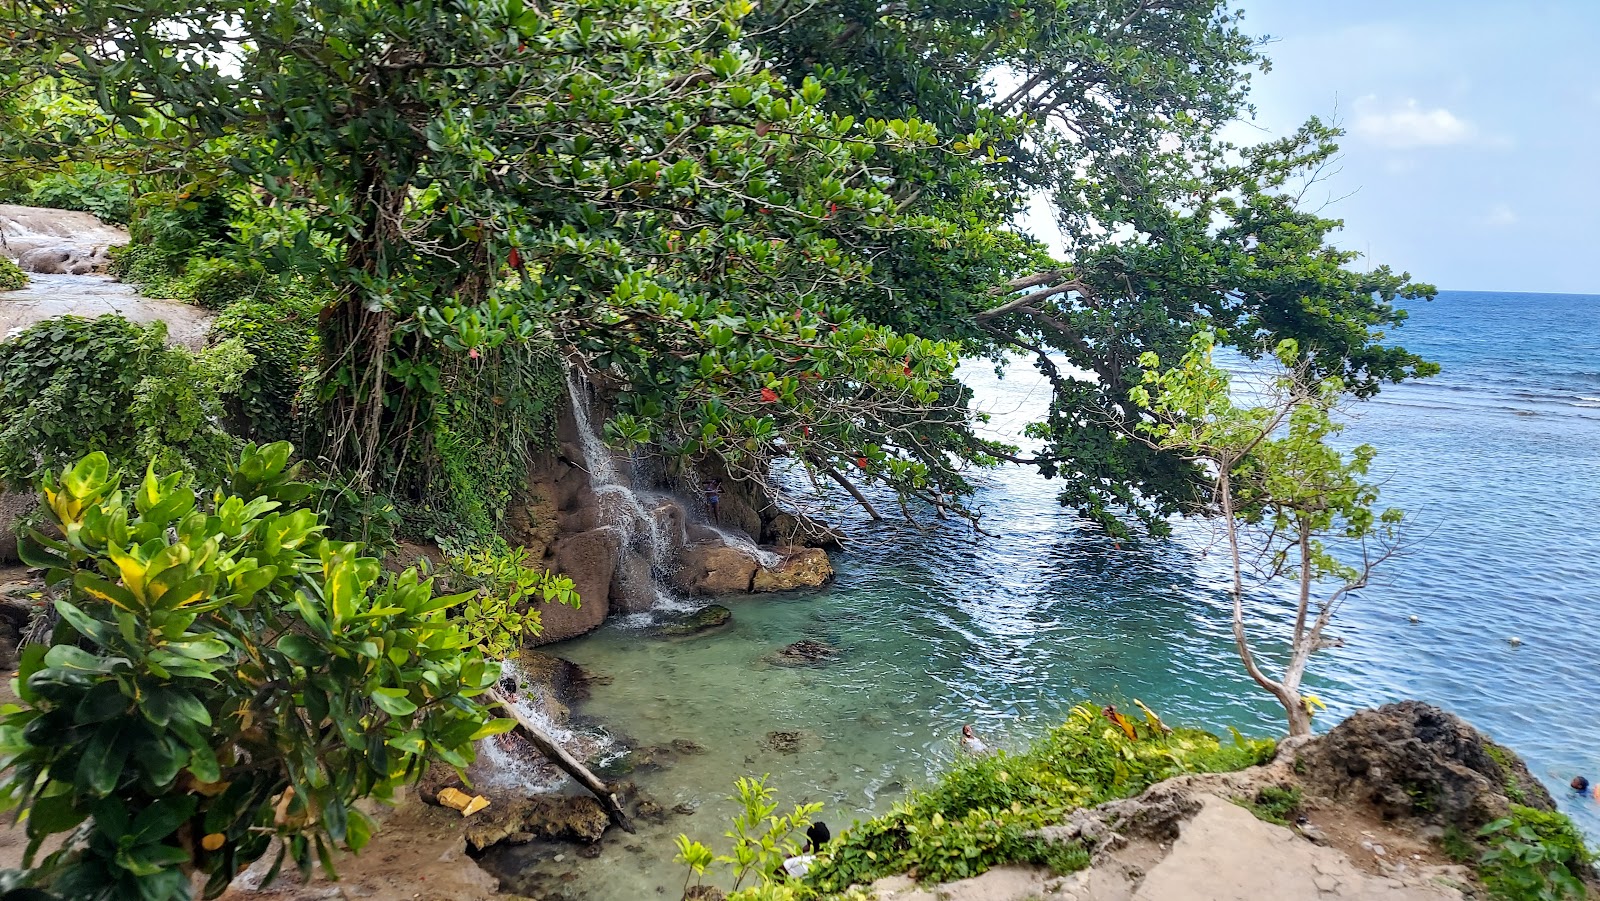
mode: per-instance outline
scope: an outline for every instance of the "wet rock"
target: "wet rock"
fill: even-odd
[[[580,606],[576,609],[557,604],[545,604],[540,609],[544,631],[534,643],[541,645],[572,638],[597,628],[609,613],[610,589],[622,544],[622,536],[615,527],[603,526],[566,537],[555,544],[553,555],[554,570],[570,577],[580,597]]]
[[[128,243],[129,235],[124,229],[107,224],[89,213],[27,206],[0,205],[0,253],[14,260],[26,271],[44,274],[81,275],[105,271],[110,263],[109,247]]]
[[[688,739],[681,738],[672,740],[670,744],[673,751],[680,754],[687,755],[695,755],[705,753],[706,748],[698,743]]]
[[[586,845],[580,848],[577,852],[578,857],[586,859],[595,859],[599,857],[603,850],[602,845],[597,842],[590,845]]]
[[[1455,826],[1469,832],[1507,813],[1512,801],[1542,810],[1555,809],[1551,797],[1514,753],[1493,743],[1465,721],[1436,707],[1418,701],[1407,701],[1359,712],[1300,750],[1294,766],[1307,783],[1329,798],[1372,805],[1385,819],[1414,818],[1424,823]]]
[[[783,560],[776,566],[771,568],[761,567],[754,575],[750,589],[757,592],[773,592],[820,587],[833,578],[835,572],[825,552],[818,548],[784,548],[779,550]]]
[[[829,661],[839,657],[839,651],[826,643],[812,639],[803,639],[785,647],[774,655],[775,662],[786,665],[803,665]]]
[[[657,589],[653,579],[653,565],[649,556],[642,550],[633,548],[624,548],[621,552],[619,563],[613,574],[610,590],[610,596],[612,612],[620,614],[643,613],[651,611],[657,600]]]
[[[469,846],[480,851],[516,837],[517,841],[539,840],[576,842],[586,844],[597,843],[609,825],[609,818],[597,800],[586,796],[545,796],[507,801],[496,800],[489,808],[468,818],[465,834]]]
[[[697,804],[690,802],[684,802],[674,806],[672,809],[673,813],[684,816],[689,816],[694,814],[698,808]]]
[[[645,797],[636,802],[634,809],[634,814],[638,819],[658,825],[667,822],[667,810],[658,802],[651,798]]]
[[[766,745],[779,753],[790,754],[799,753],[803,743],[803,733],[796,731],[784,731],[780,730],[769,732],[766,737]]]
[[[676,587],[687,594],[703,596],[717,596],[750,592],[759,567],[745,552],[725,544],[719,537],[712,540],[698,541],[686,546],[679,562],[679,567],[672,577]]]
[[[677,615],[664,619],[657,629],[658,634],[667,637],[680,638],[696,636],[724,627],[732,621],[732,611],[722,605],[709,605],[695,612]]]

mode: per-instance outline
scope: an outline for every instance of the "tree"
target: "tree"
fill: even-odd
[[[103,452],[92,454],[43,482],[45,504],[59,539],[34,531],[23,542],[24,560],[47,570],[46,582],[64,592],[49,645],[28,645],[17,676],[23,706],[5,709],[0,736],[7,776],[0,793],[6,807],[26,812],[27,861],[35,883],[73,899],[187,899],[191,872],[208,874],[207,895],[219,894],[239,870],[265,853],[273,836],[284,838],[283,852],[308,873],[316,859],[329,871],[335,844],[359,851],[376,826],[354,803],[366,797],[389,801],[395,788],[420,776],[430,759],[463,769],[472,759],[476,740],[512,728],[511,720],[492,720],[474,699],[496,684],[500,670],[449,615],[467,596],[438,597],[414,569],[388,578],[358,544],[326,540],[318,516],[302,505],[313,489],[296,481],[288,444],[246,447],[227,483],[202,502],[180,473],[159,477],[150,469],[136,490],[125,491]],[[68,832],[61,849],[36,859],[45,838]]]
[[[1292,340],[1280,342],[1272,354],[1280,370],[1263,386],[1246,386],[1241,393],[1262,395],[1249,405],[1238,405],[1229,373],[1212,362],[1214,336],[1201,332],[1175,366],[1162,372],[1158,355],[1148,352],[1139,357],[1144,379],[1129,394],[1145,413],[1134,430],[1147,444],[1201,464],[1213,482],[1212,509],[1225,530],[1232,573],[1232,629],[1238,653],[1250,677],[1284,706],[1290,735],[1310,734],[1312,712],[1301,684],[1312,654],[1326,646],[1325,629],[1349,595],[1367,584],[1374,569],[1397,552],[1402,513],[1396,508],[1377,510],[1378,488],[1365,479],[1377,451],[1364,443],[1345,454],[1331,444],[1344,429],[1332,415],[1348,391],[1340,375],[1318,375]],[[1247,594],[1264,600],[1273,597],[1280,582],[1292,583],[1294,616],[1287,660],[1279,677],[1268,676],[1244,625],[1247,569],[1259,578]]]

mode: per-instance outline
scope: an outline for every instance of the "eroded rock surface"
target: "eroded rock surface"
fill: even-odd
[[[1514,754],[1495,744],[1457,716],[1423,702],[1407,701],[1358,712],[1299,753],[1307,781],[1325,796],[1373,806],[1385,819],[1410,818],[1437,825],[1455,826],[1469,832],[1509,812],[1510,794],[1518,803],[1544,810],[1555,809],[1550,795]]]
[[[127,244],[129,237],[126,230],[103,222],[90,213],[14,205],[0,205],[0,253],[18,263],[21,268],[30,273],[65,275],[81,275],[105,271],[110,264],[109,247]]]
[[[751,590],[758,592],[771,592],[820,587],[832,579],[835,572],[825,552],[818,548],[780,548],[781,561],[774,567],[759,567],[752,580]]]

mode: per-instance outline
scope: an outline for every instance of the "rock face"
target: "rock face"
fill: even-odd
[[[45,274],[80,275],[105,271],[110,262],[109,247],[128,243],[129,237],[125,230],[105,223],[89,213],[13,205],[0,205],[0,253],[16,261],[24,271]]]
[[[717,596],[750,592],[759,567],[746,553],[717,539],[692,543],[686,547],[681,557],[678,569],[674,575],[675,586],[685,593],[701,596]]]
[[[1508,794],[1522,804],[1542,810],[1554,810],[1552,798],[1515,755],[1499,747],[1457,716],[1422,702],[1406,701],[1355,714],[1301,751],[1298,758],[1306,780],[1326,796],[1374,806],[1386,819],[1413,818],[1426,823],[1458,827],[1468,832],[1508,812]]]
[[[604,526],[562,538],[554,547],[552,564],[555,570],[570,577],[582,601],[577,609],[553,604],[544,605],[541,609],[543,628],[539,643],[544,644],[571,638],[597,628],[610,612],[609,595],[622,541],[620,533],[613,527]]]
[[[839,656],[838,650],[823,642],[812,639],[803,639],[783,648],[773,656],[774,661],[784,665],[794,666],[824,662],[835,659]]]
[[[609,824],[608,815],[592,796],[551,796],[547,795],[506,802],[496,801],[487,809],[467,818],[466,839],[469,847],[480,851],[501,842],[524,843],[536,840],[568,841],[589,844],[599,841]]]
[[[31,492],[0,492],[0,563],[19,563],[17,530],[21,520],[38,505],[38,498]]]
[[[784,556],[778,566],[771,568],[762,567],[755,573],[750,589],[757,592],[771,592],[820,587],[833,578],[835,572],[825,552],[818,548],[781,548],[778,552]]]

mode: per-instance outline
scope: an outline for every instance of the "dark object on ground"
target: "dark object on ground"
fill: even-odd
[[[1309,784],[1330,798],[1372,805],[1385,819],[1412,818],[1431,824],[1456,827],[1468,833],[1508,813],[1511,802],[1546,811],[1555,809],[1550,795],[1515,754],[1491,741],[1458,717],[1423,702],[1407,701],[1359,712],[1299,751],[1295,768]]]
[[[795,731],[774,731],[768,733],[766,741],[767,745],[780,753],[789,754],[798,753],[801,747],[802,739],[802,733]]]
[[[719,889],[713,886],[705,885],[690,886],[684,893],[683,901],[725,901],[726,895]]]

